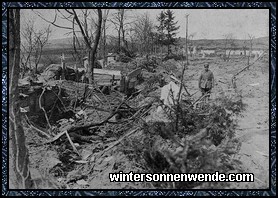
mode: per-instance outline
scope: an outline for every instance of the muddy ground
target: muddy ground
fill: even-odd
[[[53,182],[55,187],[70,189],[151,189],[155,187],[150,183],[133,183],[129,182],[121,183],[110,183],[108,173],[122,171],[128,173],[132,171],[140,173],[141,167],[137,164],[131,161],[132,153],[122,149],[123,144],[129,141],[129,137],[124,141],[106,152],[101,158],[91,154],[104,149],[117,139],[105,139],[105,145],[101,140],[97,140],[89,144],[79,145],[77,147],[84,159],[90,158],[89,163],[78,161],[82,165],[72,168],[70,163],[64,168],[58,153],[59,148],[65,146],[55,144],[39,145],[44,141],[42,137],[38,136],[37,132],[29,128],[26,131],[27,139],[30,155],[30,161],[32,178],[35,178],[38,182],[39,188],[53,188]],[[241,189],[266,189],[269,185],[269,65],[268,61],[259,60],[248,70],[243,72],[237,76],[236,84],[238,91],[242,91],[243,101],[246,106],[245,110],[236,118],[238,125],[236,129],[236,136],[241,142],[241,149],[233,158],[240,160],[246,173],[254,173],[256,180],[252,183],[233,183],[231,187]],[[228,63],[216,57],[209,58],[191,61],[185,73],[184,80],[190,94],[196,93],[193,97],[197,99],[202,94],[198,90],[198,78],[205,62],[210,63],[210,68],[213,72],[217,83],[212,92],[212,100],[222,90],[227,91],[232,75],[234,74],[246,65],[246,59],[231,59]],[[140,140],[140,132],[133,134]],[[59,163],[59,168],[56,167]],[[51,184],[47,182],[49,180]]]

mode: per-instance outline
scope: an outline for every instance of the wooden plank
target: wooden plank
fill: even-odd
[[[94,74],[100,74],[113,76],[114,74],[115,78],[116,78],[120,79],[121,77],[121,72],[117,70],[112,70],[98,69],[94,69]]]
[[[120,79],[121,77],[121,71],[117,70],[112,70],[102,69],[98,69],[94,68],[94,76],[99,75],[108,75],[112,77],[114,74],[115,78],[116,79]],[[85,71],[85,68],[78,68],[79,73],[80,72]]]

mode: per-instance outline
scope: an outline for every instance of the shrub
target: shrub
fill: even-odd
[[[233,114],[239,114],[243,107],[240,95],[236,94],[232,97],[217,98],[217,102],[207,106],[206,115],[201,110],[195,109],[191,106],[185,103],[176,103],[168,112],[169,122],[159,122],[145,123],[143,127],[143,134],[128,141],[128,147],[132,146],[134,155],[133,159],[143,167],[143,171],[150,173],[213,173],[217,171],[226,173],[231,170],[236,170],[241,171],[240,162],[232,158],[231,154],[238,152],[240,147],[240,142],[234,139],[235,133],[234,133],[236,124],[233,118]],[[199,187],[201,186],[210,188],[227,186],[227,183],[212,183],[182,182],[156,182],[152,184],[157,188],[176,188],[181,189]],[[124,150],[127,143],[121,148]]]

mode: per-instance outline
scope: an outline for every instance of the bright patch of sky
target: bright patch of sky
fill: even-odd
[[[177,37],[185,37],[185,15],[189,13],[188,33],[194,35],[193,39],[222,39],[224,34],[233,34],[234,37],[238,39],[247,39],[249,34],[253,35],[256,38],[269,36],[269,9],[171,9],[174,13],[175,19],[180,27],[177,34]],[[21,9],[21,16],[22,20],[21,24],[21,28],[25,27],[27,21],[31,19],[35,21],[35,25],[36,29],[41,29],[47,26],[49,24],[33,13],[32,9]],[[135,9],[127,11],[127,20],[131,21],[135,20],[137,16],[147,13],[155,24],[157,23],[156,16],[164,9]],[[52,26],[52,30],[51,39],[70,37],[68,30]],[[34,12],[39,12],[42,17],[50,21],[53,21],[55,17],[55,9],[38,9]],[[113,35],[117,35],[113,23],[108,22],[107,34]],[[56,21],[59,25],[68,27],[72,26],[70,21],[63,20],[58,17]],[[93,9],[89,9],[92,14],[90,19],[96,19],[96,14]],[[115,11],[115,9],[110,9],[110,17]],[[76,12],[80,12],[80,10]]]

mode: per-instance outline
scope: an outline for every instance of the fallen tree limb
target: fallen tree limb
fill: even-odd
[[[200,91],[198,91],[194,92],[194,93],[190,95],[191,97]]]
[[[233,75],[232,79],[233,79],[238,75],[249,67],[253,65],[254,65],[254,63],[258,61],[264,54],[266,51],[262,51],[264,52],[251,64],[249,64],[245,67],[235,74]]]
[[[54,137],[52,138],[53,139],[42,144],[48,144],[54,142],[59,139],[59,138],[65,134],[65,131],[61,132]]]
[[[178,99],[180,98],[180,95],[182,91],[182,89],[183,87],[188,96],[192,96],[188,91],[186,87],[183,82],[184,78],[183,76],[184,74],[184,70],[186,69],[183,69],[182,74],[182,79],[180,80],[175,77],[175,76],[172,75],[169,77],[181,85],[180,88]]]
[[[86,105],[84,109],[83,110],[90,108],[90,109],[94,109],[98,111],[108,112],[112,112],[111,111],[106,109],[95,106],[84,104],[85,105]]]
[[[84,109],[83,110],[90,108],[90,109],[94,109],[98,111],[109,112],[111,113],[111,110],[106,109],[98,107],[99,106],[95,106],[84,104],[86,105]],[[130,108],[129,106],[127,107],[131,109],[123,108],[118,109],[119,112],[126,112],[128,111],[135,112],[138,110],[131,107]]]
[[[51,140],[43,144],[48,144],[54,142],[64,135],[66,135],[74,151],[80,156],[80,155],[74,144],[71,139],[69,135],[67,130],[64,131],[58,134]]]
[[[54,104],[51,110],[49,111],[51,112],[49,118],[50,120],[53,114],[53,111],[59,99],[60,101],[66,110],[64,103],[63,105],[62,101],[59,96],[61,95],[61,88],[62,87],[58,86],[59,87],[59,91],[58,94],[54,93],[56,92],[52,90],[52,91],[57,97],[57,99],[56,99]]]
[[[80,157],[80,155],[78,151],[74,145],[67,131],[64,131],[73,149]]]
[[[194,106],[197,102],[201,100],[208,95],[210,94],[208,93],[206,93],[203,95],[194,102],[193,102],[191,106]]]
[[[39,98],[39,106],[41,110],[43,110],[46,120],[48,124],[50,131],[52,128],[49,121],[47,114],[44,108],[43,106],[42,108],[41,99],[46,89],[46,87],[44,87],[42,92]]]
[[[67,110],[68,108],[67,109],[62,99],[60,98],[61,92],[62,91],[60,85],[59,87],[59,93],[58,94],[54,93],[56,92],[52,90],[52,91],[56,96],[58,101],[59,100],[60,101],[64,109]]]
[[[202,129],[201,128],[200,132],[199,132],[196,134],[192,136],[188,136],[187,140],[191,143],[198,141],[202,139],[208,135],[207,130],[206,128]]]
[[[31,128],[37,131],[41,134],[49,139],[52,137],[45,132],[32,125],[27,115],[25,113],[25,117],[27,122]]]
[[[104,120],[101,122],[90,122],[85,124],[77,125],[76,125],[72,127],[68,130],[69,134],[71,132],[73,132],[77,130],[91,127],[96,126],[100,126],[107,122],[108,120],[114,116],[117,112],[115,112],[113,113]]]
[[[247,66],[246,66],[239,71],[235,74],[232,76],[231,81],[231,85],[232,83],[234,90],[236,87],[236,76],[243,72],[244,71],[251,66],[255,64],[254,63],[258,61],[265,53],[267,51],[263,51],[263,53],[251,64],[247,64]]]
[[[129,118],[126,119],[119,122],[106,121],[109,123],[114,124],[122,124],[134,119],[137,117],[138,118],[140,118],[149,111],[150,111],[150,108],[148,108],[152,105],[150,104],[142,107],[138,110],[137,110],[135,114]],[[143,109],[147,108],[145,109],[148,109],[141,114],[139,113],[142,112]]]
[[[124,103],[124,102],[128,100],[130,98],[126,98],[128,99],[123,100],[120,104],[116,109],[116,110],[111,113],[106,119],[102,121],[97,123],[95,122],[91,122],[86,124],[78,125],[74,126],[69,129],[68,128],[68,133],[81,129],[88,128],[94,126],[100,126],[109,121],[109,119],[110,119],[115,115],[120,112],[119,109]]]
[[[111,145],[104,150],[103,149],[103,153],[101,155],[102,157],[103,154],[117,145],[127,137],[131,135],[140,129],[138,126],[137,128],[136,128],[133,130],[129,132],[124,135],[119,139],[116,141]]]
[[[226,82],[224,82],[220,80],[217,81],[220,82],[224,84],[229,84]]]
[[[100,91],[100,89],[96,84],[96,86],[98,90],[102,95],[108,104],[110,108],[110,110],[111,108],[112,110],[111,105],[104,93],[103,93],[101,89]]]

